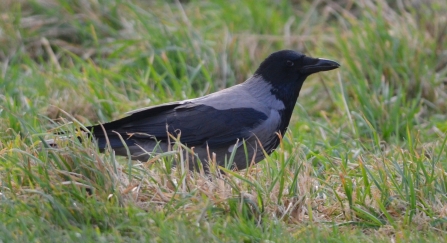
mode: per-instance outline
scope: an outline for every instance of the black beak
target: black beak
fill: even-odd
[[[326,59],[307,57],[307,56],[303,58],[303,59],[301,68],[299,69],[300,73],[309,75],[315,73],[322,71],[327,71],[335,69],[339,67],[341,65],[334,61]]]

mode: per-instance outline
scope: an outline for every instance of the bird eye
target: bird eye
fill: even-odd
[[[292,67],[294,64],[295,63],[289,60],[287,60],[286,65],[290,67]]]

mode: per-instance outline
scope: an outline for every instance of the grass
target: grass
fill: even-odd
[[[422,242],[445,241],[447,228],[446,124],[447,40],[446,2],[441,0],[422,1],[348,0],[307,1],[125,1],[81,1],[44,0],[40,1],[8,1],[3,4],[0,16],[0,240],[6,242],[78,241],[87,242],[140,242],[297,242]],[[170,168],[181,146],[146,163],[132,162],[125,158],[117,158],[110,151],[100,155],[95,144],[71,139],[62,140],[59,148],[42,147],[41,140],[55,137],[54,132],[63,130],[72,135],[82,135],[77,128],[122,117],[125,112],[141,107],[200,96],[241,82],[251,75],[261,60],[274,51],[286,48],[299,50],[309,55],[337,60],[343,65],[339,70],[316,75],[306,81],[295,109],[290,127],[278,151],[256,166],[221,177],[214,171],[209,179],[200,173],[186,173],[181,166]]]

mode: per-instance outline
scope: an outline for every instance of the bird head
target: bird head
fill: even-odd
[[[340,66],[337,62],[320,58],[313,58],[292,50],[281,50],[270,55],[261,63],[254,75],[260,75],[266,81],[274,85],[292,82],[302,83],[311,74],[323,71],[327,71],[335,69]]]

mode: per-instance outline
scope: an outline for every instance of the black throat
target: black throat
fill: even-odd
[[[276,98],[284,103],[285,108],[282,110],[280,110],[281,122],[278,129],[283,136],[289,124],[291,117],[301,89],[303,83],[300,79],[300,81],[296,81],[292,82],[284,83],[280,85],[272,85],[271,93],[275,95]]]
[[[303,80],[294,81],[294,82],[283,83],[279,85],[272,84],[272,88],[270,91],[276,98],[284,103],[284,109],[278,111],[280,115],[281,119],[280,123],[277,130],[281,135],[283,137],[287,129],[297,100],[305,77]],[[266,144],[264,148],[268,154],[272,153],[276,149],[280,142],[279,138],[275,135],[275,139],[271,140],[269,144]]]

